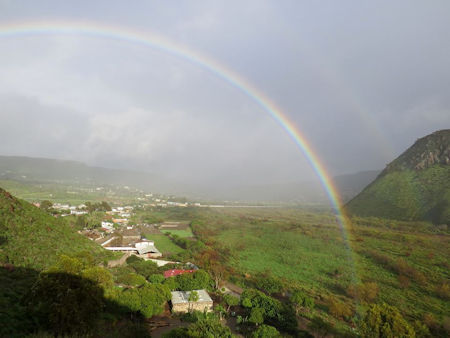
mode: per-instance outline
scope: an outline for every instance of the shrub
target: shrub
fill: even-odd
[[[254,338],[279,338],[283,337],[281,335],[275,327],[267,325],[261,325],[257,330],[252,333],[251,337]]]
[[[217,318],[204,318],[189,326],[187,332],[187,337],[216,337],[231,338],[232,336],[230,329],[227,327],[223,326]]]
[[[301,308],[309,309],[313,309],[314,307],[314,299],[308,296],[300,290],[297,290],[293,292],[291,297],[290,298],[291,301],[295,308],[297,314],[298,314]]]
[[[105,289],[107,289],[111,288],[114,284],[112,275],[107,269],[100,267],[92,267],[82,271],[81,275],[85,278],[89,279],[97,283],[97,284]]]
[[[335,297],[331,297],[328,303],[329,313],[336,318],[347,318],[351,316],[352,314],[352,309],[345,303],[338,301]]]
[[[142,276],[135,273],[126,273],[126,274],[118,276],[117,278],[117,282],[123,284],[130,286],[138,286],[142,285],[146,283],[146,279]]]
[[[270,295],[271,294],[280,292],[283,288],[283,286],[279,279],[271,276],[261,275],[255,281],[256,288]]]
[[[235,306],[239,305],[240,300],[239,298],[229,294],[225,294],[223,297],[224,300],[227,305],[227,312],[229,311],[231,306]]]
[[[103,307],[103,290],[99,287],[93,281],[69,274],[60,272],[43,272],[40,276],[37,282],[33,287],[27,300],[30,314],[39,322],[39,327],[51,329],[55,336],[60,336],[84,334],[94,327],[96,321]]]
[[[206,289],[210,287],[212,283],[211,279],[209,275],[206,271],[202,270],[198,270],[191,274],[189,273],[176,276],[175,278],[178,290],[185,291],[189,291],[199,289]]]
[[[350,285],[347,290],[347,294],[352,297],[358,299],[359,299],[368,303],[373,302],[376,298],[378,294],[378,285],[374,282],[367,282],[369,283],[365,283],[357,285]]]
[[[129,256],[126,260],[126,263],[130,265],[134,263],[143,261],[143,259],[135,255],[133,255]]]
[[[415,337],[415,332],[402,316],[397,308],[384,304],[379,305],[377,304],[372,304],[360,324],[360,329],[362,336],[370,338],[374,337]]]
[[[255,307],[251,309],[250,315],[248,320],[250,320],[248,321],[257,325],[262,324],[264,320],[264,317],[265,313],[264,309],[257,307]]]
[[[281,303],[277,300],[271,297],[266,295],[260,291],[253,289],[247,289],[242,293],[241,298],[241,304],[245,307],[249,308],[253,308],[258,307],[264,310],[266,316],[271,318],[275,318],[278,313],[280,312],[281,308]]]
[[[154,275],[150,275],[148,279],[150,281],[148,282],[155,283],[160,283],[160,284],[164,282],[165,280],[164,276],[160,274],[152,274]]]

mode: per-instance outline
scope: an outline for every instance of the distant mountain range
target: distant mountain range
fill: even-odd
[[[353,214],[363,216],[372,216],[404,220],[427,220],[436,223],[450,224],[450,129],[438,131],[419,139],[408,149],[396,159],[387,165],[377,178],[347,204],[348,211]]]
[[[288,202],[301,203],[328,204],[327,196],[319,184],[311,182],[293,182],[281,184],[273,184],[224,186],[211,186],[193,185],[180,182],[174,182],[150,173],[89,166],[81,162],[52,159],[11,156],[0,156],[0,179],[34,183],[39,182],[48,182],[66,184],[99,185],[109,184],[114,185],[124,185],[154,192],[179,195],[208,200],[224,200],[262,202]],[[333,180],[343,200],[347,201],[357,194],[378,175],[380,171],[366,171],[352,174],[337,176]]]

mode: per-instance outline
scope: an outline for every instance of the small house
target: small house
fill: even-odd
[[[171,292],[172,296],[171,300],[172,310],[173,313],[186,313],[194,310],[203,312],[205,311],[210,313],[213,309],[213,301],[205,289],[200,290],[193,290],[197,293],[197,297],[191,297],[191,293],[194,291],[175,291]],[[192,298],[197,298],[196,300]]]

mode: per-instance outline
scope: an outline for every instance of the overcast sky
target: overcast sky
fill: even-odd
[[[416,1],[229,1],[40,1],[0,0],[0,24],[41,21],[72,21],[98,23],[158,34],[219,63],[246,79],[280,107],[306,138],[331,175],[383,168],[417,139],[436,130],[450,128],[450,0]],[[184,59],[144,45],[92,35],[72,34],[54,31],[50,34],[28,34],[0,36],[0,154],[80,160],[92,165],[148,171],[191,183],[252,184],[314,180],[315,176],[303,154],[282,128],[248,96],[210,72]]]

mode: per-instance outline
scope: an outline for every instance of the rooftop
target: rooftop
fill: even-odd
[[[189,303],[189,297],[192,291],[175,291],[171,292],[172,296],[171,300],[173,305],[178,304],[185,303]],[[212,302],[212,300],[206,290],[202,289],[203,290],[193,290],[198,293],[199,297],[199,298],[197,302]]]
[[[194,270],[188,270],[176,269],[172,269],[170,270],[164,271],[164,277],[166,278],[175,276],[188,273],[192,273],[196,271]]]

